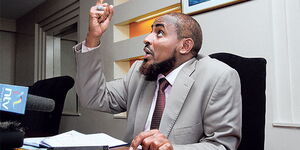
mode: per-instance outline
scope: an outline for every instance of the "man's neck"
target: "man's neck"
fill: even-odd
[[[195,57],[190,57],[192,58],[183,59],[179,60],[178,58],[173,68],[171,69],[167,72],[165,73],[161,73],[165,76],[166,76],[180,66],[193,58]]]

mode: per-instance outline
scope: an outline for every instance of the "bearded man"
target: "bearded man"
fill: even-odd
[[[152,31],[144,40],[144,60],[135,62],[130,69],[126,77],[114,81],[106,82],[103,71],[101,60],[98,56],[101,50],[100,45],[100,39],[102,35],[108,27],[113,14],[113,6],[103,3],[103,0],[98,0],[95,6],[91,7],[90,12],[89,28],[86,40],[74,47],[76,52],[77,67],[76,90],[82,105],[91,109],[101,111],[112,113],[118,113],[126,111],[128,115],[127,122],[127,132],[125,141],[131,142],[129,150],[135,150],[140,146],[144,149],[159,150],[171,150],[175,149],[182,150],[186,149],[209,150],[236,150],[241,140],[241,120],[242,113],[240,83],[238,73],[227,65],[217,60],[204,55],[198,54],[202,44],[202,34],[200,26],[196,20],[189,16],[181,13],[172,13],[164,15],[156,19],[152,25]]]

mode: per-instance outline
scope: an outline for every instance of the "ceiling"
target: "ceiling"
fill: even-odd
[[[32,10],[33,9],[39,5],[46,1],[47,0],[0,0],[0,18],[13,19],[15,20],[21,17]]]

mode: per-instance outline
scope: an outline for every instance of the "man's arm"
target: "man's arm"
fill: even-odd
[[[97,110],[109,112],[118,112],[125,111],[126,105],[125,98],[126,94],[122,94],[116,95],[112,92],[115,88],[110,87],[107,83],[103,73],[103,69],[101,61],[99,54],[99,49],[95,49],[100,45],[100,39],[103,34],[107,29],[113,15],[113,6],[103,2],[103,0],[97,0],[96,5],[90,8],[89,17],[89,27],[86,39],[85,41],[74,47],[76,56],[77,70],[75,86],[80,101],[83,106]],[[119,85],[117,89],[120,91],[124,88],[121,83],[115,85]],[[121,81],[114,81],[117,82],[123,82]]]
[[[242,117],[242,110],[241,89],[240,80],[238,74],[235,70],[231,69],[223,72],[219,77],[218,81],[217,81],[210,98],[205,110],[203,117],[203,122],[204,136],[198,143],[186,145],[173,145],[175,149],[186,150],[190,149],[205,150],[236,150],[241,141]]]
[[[113,113],[117,113],[121,112],[126,111],[127,107],[127,96],[128,83],[133,74],[138,66],[137,63],[134,63],[125,77],[121,79],[108,82],[106,82],[103,71],[103,67],[100,58],[99,53],[99,49],[84,53],[77,53],[76,56],[77,70],[75,86],[78,97],[82,106],[95,110],[103,111]]]
[[[231,70],[226,70],[220,77],[214,89],[209,102],[208,101],[207,107],[204,114],[204,133],[206,136],[205,138],[200,140],[205,142],[214,141],[221,144],[227,148],[225,149],[232,150],[236,150],[241,140],[242,115],[242,108],[241,89],[240,80],[237,72],[233,69]]]

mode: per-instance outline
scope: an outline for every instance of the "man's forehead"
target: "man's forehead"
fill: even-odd
[[[165,16],[162,16],[156,19],[153,24],[152,27],[161,26],[165,27],[171,25],[175,25],[176,21],[177,21],[176,18],[168,15],[163,15]]]

